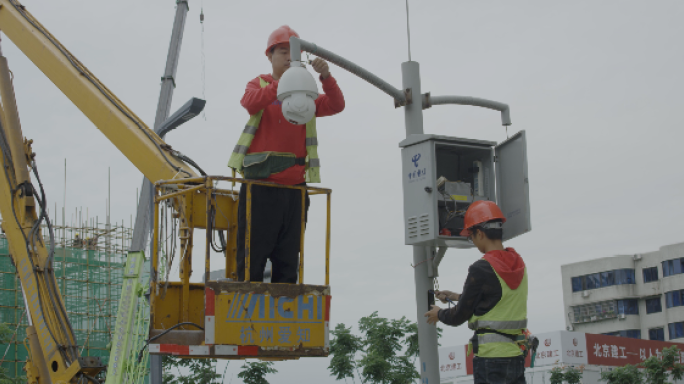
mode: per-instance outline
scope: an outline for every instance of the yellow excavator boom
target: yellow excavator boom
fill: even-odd
[[[134,113],[126,106],[53,36],[16,0],[0,0],[0,29],[95,125],[150,181],[176,179],[196,176],[195,172],[179,159],[174,158],[165,143]]]

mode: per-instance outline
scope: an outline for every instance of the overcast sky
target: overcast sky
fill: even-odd
[[[684,180],[682,168],[684,63],[684,4],[680,1],[485,1],[410,1],[412,59],[420,62],[423,93],[482,97],[510,104],[513,124],[508,134],[526,129],[533,231],[508,243],[525,258],[529,275],[529,327],[536,334],[565,328],[559,266],[593,258],[657,250],[662,245],[683,242]],[[398,87],[402,86],[400,64],[408,60],[405,1],[247,1],[191,0],[171,111],[194,96],[207,98],[206,119],[196,118],[167,136],[167,141],[213,174],[228,174],[227,159],[249,115],[238,103],[249,80],[272,69],[263,53],[269,33],[287,23],[304,38],[358,63]],[[345,112],[318,121],[323,186],[333,188],[332,287],[332,327],[340,322],[350,325],[377,310],[382,317],[416,319],[411,247],[404,245],[399,141],[405,137],[403,111],[394,109],[392,99],[344,70],[331,67],[346,98]],[[68,213],[80,206],[103,219],[107,194],[107,168],[111,167],[113,220],[130,224],[142,175],[4,35],[2,48],[12,70],[24,135],[32,139],[51,208],[63,201],[64,158],[68,162],[66,207]],[[153,123],[175,10],[174,0],[119,1],[23,0],[29,11],[149,126]],[[507,139],[498,112],[471,107],[437,106],[424,112],[424,132],[500,142]],[[307,283],[323,282],[324,198],[314,197],[307,235]],[[327,358],[275,363],[280,374],[268,376],[271,382],[330,383]],[[440,268],[439,287],[460,291],[469,265],[480,257],[477,250],[449,250]],[[464,344],[471,333],[464,327],[445,329],[442,346]],[[227,381],[240,370],[234,361],[228,368]],[[204,7],[204,54],[199,14]],[[202,84],[202,53],[206,59],[206,84]],[[211,267],[220,268],[224,260],[217,254]],[[194,281],[203,269],[198,259]]]

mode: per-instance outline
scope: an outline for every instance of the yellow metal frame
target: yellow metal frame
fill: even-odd
[[[192,232],[194,228],[211,228],[209,211],[218,204],[216,196],[228,196],[237,206],[237,198],[239,194],[236,190],[220,189],[214,187],[215,183],[221,181],[230,182],[233,186],[238,183],[247,185],[246,197],[245,270],[245,282],[250,282],[250,260],[251,224],[252,186],[257,185],[278,188],[300,190],[302,195],[302,204],[299,279],[297,284],[304,284],[304,260],[305,202],[307,191],[310,196],[319,195],[327,195],[326,209],[327,213],[326,222],[325,265],[325,285],[329,287],[331,226],[331,189],[307,186],[291,186],[261,181],[219,176],[207,176],[189,179],[177,180],[163,180],[155,183],[155,209],[153,239],[151,290],[158,294],[160,287],[160,281],[158,277],[159,261],[159,207],[161,202],[171,199],[179,199],[183,202],[173,205],[182,208],[196,203],[195,195],[204,195],[206,211],[205,218],[206,222],[201,223],[191,216],[196,208],[192,207],[181,213],[181,220],[187,221],[187,230],[186,239],[181,234],[181,250],[184,250],[183,241],[192,241]],[[180,318],[184,321],[189,321],[191,316],[189,312],[190,290],[191,259],[189,255],[181,259],[182,312]],[[226,276],[235,278],[234,259],[236,246],[234,242],[234,236],[230,236],[226,253]],[[206,235],[205,256],[205,281],[209,281],[210,263],[210,246],[211,232],[207,231]],[[237,209],[233,209],[231,224],[232,229],[236,229]],[[155,293],[150,298],[150,304],[152,316],[155,312]],[[162,195],[164,189],[172,191]],[[155,324],[155,319],[151,319],[150,324]]]

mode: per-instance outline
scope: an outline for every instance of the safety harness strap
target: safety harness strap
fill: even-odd
[[[468,324],[468,327],[473,330],[484,329],[486,328],[494,330],[510,330],[523,329],[527,328],[527,318],[522,320],[512,321],[503,321],[481,320],[477,320],[473,322]]]
[[[490,343],[515,343],[524,342],[525,336],[521,334],[517,335],[508,334],[488,329],[481,329],[476,331],[471,340],[473,351],[475,354],[479,353],[479,346]]]

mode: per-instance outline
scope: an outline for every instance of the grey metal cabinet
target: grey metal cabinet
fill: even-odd
[[[504,241],[531,231],[526,142],[525,131],[521,131],[502,143],[434,135],[412,135],[398,144],[402,149],[402,181],[404,196],[404,219],[405,241],[406,245],[423,245],[467,248],[473,246],[459,233],[463,227],[463,216],[469,205],[478,200],[494,201],[500,206],[508,221],[504,225]]]

